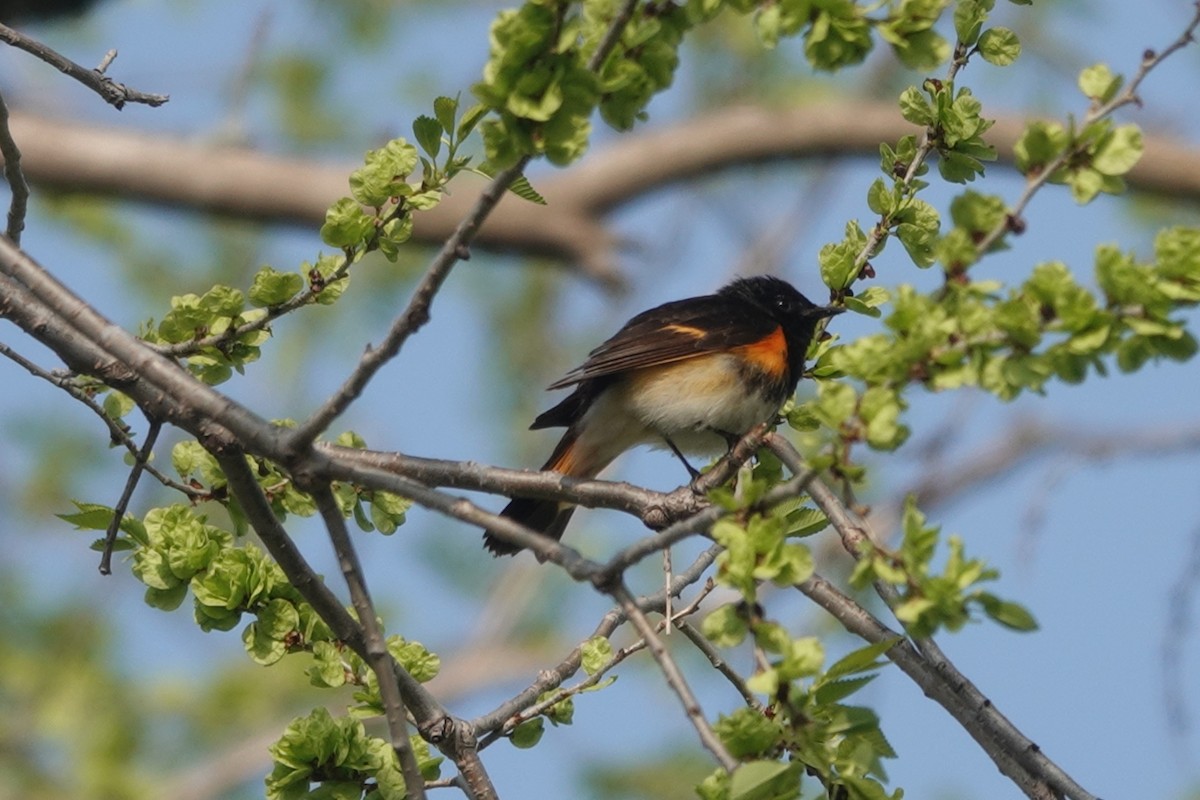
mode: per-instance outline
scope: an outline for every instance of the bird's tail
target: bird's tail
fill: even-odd
[[[502,510],[501,515],[555,540],[560,539],[576,507],[572,504],[554,500],[517,497]],[[588,454],[583,452],[586,448],[581,444],[574,428],[570,428],[559,442],[551,456],[542,468],[543,471],[552,471],[579,478],[593,478],[607,465],[611,458],[596,458],[597,454]],[[484,547],[496,556],[515,554],[523,549],[500,539],[489,532],[484,532]]]

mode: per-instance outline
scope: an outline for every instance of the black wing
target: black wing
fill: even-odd
[[[630,370],[656,366],[753,343],[771,334],[778,326],[777,321],[753,306],[724,295],[710,295],[671,302],[651,309],[635,316],[616,334],[592,351],[585,362],[551,385],[549,389],[564,388],[584,381]]]

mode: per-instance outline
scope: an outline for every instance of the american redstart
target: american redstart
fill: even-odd
[[[568,428],[542,469],[578,478],[592,479],[623,451],[642,443],[669,447],[682,461],[684,452],[713,452],[743,436],[752,426],[772,419],[799,383],[807,350],[819,322],[845,309],[814,305],[787,282],[770,276],[737,279],[713,294],[669,302],[634,316],[613,336],[591,352],[585,362],[548,388],[576,387],[570,395],[535,419],[530,429],[562,426]],[[556,540],[560,538],[576,506],[554,500],[514,498],[501,514]],[[520,549],[485,532],[484,545],[495,555],[513,554]]]

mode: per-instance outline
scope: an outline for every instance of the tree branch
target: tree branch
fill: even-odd
[[[947,710],[992,759],[1003,774],[1015,783],[1031,800],[1060,800],[1046,782],[1038,778],[1020,762],[1017,755],[1024,746],[1037,747],[1022,736],[1019,741],[998,743],[988,722],[1003,716],[980,694],[967,698],[961,685],[950,683],[930,665],[902,634],[893,631],[819,575],[813,575],[798,586],[800,591],[829,613],[850,632],[871,643],[897,640],[885,654],[932,699]],[[1068,795],[1075,800],[1097,800],[1089,794]]]
[[[107,102],[119,110],[128,102],[146,104],[156,108],[169,101],[169,95],[145,93],[125,86],[106,76],[104,71],[116,55],[116,51],[109,51],[101,63],[102,68],[89,70],[70,60],[45,45],[30,38],[7,26],[0,25],[0,40],[29,53],[54,67],[98,94]]]
[[[154,419],[150,419],[145,440],[141,448],[137,453],[123,490],[113,510],[113,516],[106,533],[99,570],[102,575],[111,575],[111,558],[121,523],[138,482],[150,458],[162,424]]]
[[[558,687],[578,671],[581,664],[581,647],[577,646],[555,667],[540,672],[537,680],[527,688],[492,711],[472,721],[473,728],[484,742],[490,742],[497,730],[515,715],[534,704],[546,692]],[[638,599],[638,607],[650,613],[664,609],[667,596],[677,596],[687,587],[698,581],[715,560],[722,548],[714,544],[698,556],[688,568],[675,575],[669,587],[654,594]],[[607,637],[628,619],[625,611],[619,606],[607,612],[589,638],[600,636]]]
[[[455,264],[469,257],[469,248],[481,225],[513,182],[521,175],[530,158],[524,158],[496,175],[468,215],[464,217],[434,259],[404,312],[396,319],[379,347],[368,349],[344,384],[311,416],[292,431],[288,445],[296,453],[309,449],[316,437],[361,394],[366,385],[382,366],[397,355],[409,337],[427,323],[433,299]]]
[[[922,638],[914,642],[904,639],[889,651],[888,656],[899,666],[933,699],[945,708],[981,746],[1002,772],[1016,783],[1031,798],[1055,798],[1054,791],[1075,800],[1096,800],[1011,723],[980,690],[955,667],[931,638]],[[850,631],[872,643],[899,636],[824,580],[815,576],[800,586],[801,590],[833,614]],[[832,491],[815,479],[809,486],[810,496],[828,518],[851,555],[857,558],[864,541],[872,540],[867,524],[842,505]],[[766,443],[792,471],[803,467],[803,462],[791,444],[778,435],[772,435]],[[897,602],[895,588],[876,580],[876,591],[891,609]],[[936,692],[931,688],[935,680],[938,685]],[[920,660],[920,665],[909,656]]]
[[[328,483],[323,483],[310,490],[328,532],[363,632],[368,664],[376,676],[392,747],[398,758],[408,795],[416,800],[425,800],[424,782],[411,745],[407,728],[406,711],[397,683],[393,676],[396,671],[406,671],[391,656],[363,575],[361,564],[345,524],[345,519]]]
[[[27,205],[30,192],[20,165],[21,153],[9,129],[9,111],[2,97],[0,97],[0,156],[4,161],[4,176],[10,187],[11,197],[7,221],[6,234],[13,243],[19,245],[22,231],[24,230]]]
[[[603,216],[613,209],[661,189],[755,163],[838,158],[878,158],[879,141],[894,141],[914,131],[891,103],[843,102],[783,110],[749,106],[730,108],[672,125],[645,128],[640,134],[594,150],[583,161],[562,172],[532,179],[549,204],[539,207],[513,197],[504,198],[479,231],[475,244],[483,249],[559,259],[582,270],[585,275],[612,289],[622,285],[618,237],[606,227]],[[355,165],[322,163],[160,135],[81,125],[13,112],[11,132],[22,143],[24,171],[31,182],[52,189],[108,195],[209,212],[236,218],[317,228],[331,203],[347,193],[346,177]],[[1200,154],[1196,146],[1162,136],[1145,135],[1145,155],[1126,177],[1131,188],[1172,199],[1200,200]],[[462,175],[439,206],[416,215],[412,240],[428,245],[443,244],[475,201],[484,184]],[[1001,115],[985,137],[998,150],[1000,164],[1012,165],[1012,148],[1028,120],[1016,115]]]
[[[0,355],[10,359],[34,376],[45,381],[62,390],[85,406],[104,422],[108,430],[111,441],[120,444],[132,457],[137,458],[139,451],[139,447],[130,434],[127,426],[109,417],[100,404],[76,385],[71,377],[50,372],[22,356],[6,345],[0,342]],[[205,493],[170,478],[148,462],[143,469],[166,487],[181,492],[192,501],[200,500]]]
[[[695,696],[682,673],[643,612],[638,606],[629,590],[622,581],[608,590],[645,641],[669,686],[678,697],[688,718],[696,729],[702,744],[708,749],[727,772],[733,772],[738,762],[731,756],[706,719]]]

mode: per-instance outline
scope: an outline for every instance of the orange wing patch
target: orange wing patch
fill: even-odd
[[[781,327],[776,327],[772,333],[757,341],[734,349],[736,353],[773,378],[782,377],[787,370],[788,362],[788,353],[787,344]]]

